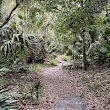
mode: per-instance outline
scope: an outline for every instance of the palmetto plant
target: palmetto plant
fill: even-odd
[[[0,110],[11,110],[12,109],[17,110],[14,108],[16,108],[14,104],[16,101],[17,100],[13,100],[9,98],[8,94],[8,90],[6,88],[2,87],[3,85],[4,84],[0,84]],[[1,83],[3,79],[0,77],[0,81]],[[1,85],[2,85],[2,86],[1,87]]]
[[[15,108],[13,105],[15,101],[16,102],[15,100],[10,99],[8,95],[8,91],[4,86],[4,81],[3,74],[6,74],[6,72],[11,71],[9,69],[5,68],[1,68],[0,71],[0,110],[7,110]]]
[[[6,92],[7,90],[2,88],[1,90],[0,88],[0,110],[8,110],[16,107],[13,106],[13,103],[16,101],[9,99],[9,98]],[[16,110],[16,109],[15,108],[15,110]]]
[[[1,57],[0,59],[3,60],[0,64],[3,63],[4,63],[6,67],[6,64],[11,67],[12,65],[19,62],[20,61],[22,62],[24,58],[25,52],[26,49],[31,47],[31,44],[29,36],[25,34],[21,33],[17,34],[19,33],[15,34],[17,33],[13,31],[12,28],[6,27],[1,29],[0,30],[0,40],[1,38],[0,45],[0,51]]]
[[[45,57],[45,53],[44,44],[45,44],[43,39],[41,39],[29,34],[25,34],[21,32],[16,31],[9,27],[5,27],[5,28],[0,29],[0,40],[1,38],[0,45],[0,53],[2,57],[0,58],[1,60],[3,59],[2,63],[8,65],[4,65],[10,67],[10,69],[16,69],[18,72],[19,68],[18,67],[22,68],[21,67],[21,66],[23,67],[22,63],[23,64],[25,64],[27,60],[27,63],[29,58],[32,61],[30,62],[37,61],[43,61]]]
[[[0,47],[1,45],[1,50],[6,57],[9,57],[11,54],[11,57],[15,58],[13,59],[14,61],[16,56],[17,57],[21,58],[23,54],[24,48],[28,46],[29,46],[29,41],[28,36],[22,33],[19,34],[13,33],[12,29],[10,27],[9,29],[5,28],[6,29],[2,29],[0,30],[1,32],[1,40]]]

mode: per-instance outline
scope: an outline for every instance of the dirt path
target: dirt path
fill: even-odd
[[[78,97],[75,95],[76,93],[75,89],[70,78],[65,74],[64,74],[62,69],[61,64],[58,64],[58,66],[47,68],[43,70],[40,74],[41,75],[44,89],[44,94],[42,96],[38,110],[89,110],[87,103],[82,98]],[[58,60],[62,61],[61,59]],[[61,55],[60,58],[62,58]]]
[[[10,96],[14,99],[17,100],[17,110],[110,110],[110,68],[98,67],[91,69],[92,67],[86,72],[79,70],[64,71],[61,66],[62,66],[62,63],[66,64],[67,62],[62,61],[63,57],[64,56],[58,56],[57,58],[60,63],[56,66],[46,68],[39,73],[10,73],[6,74],[5,78],[6,84],[8,87]],[[36,90],[32,91],[39,79],[40,79],[43,87],[43,92],[41,92],[41,94],[39,98],[39,105],[37,105],[38,103],[36,99]]]

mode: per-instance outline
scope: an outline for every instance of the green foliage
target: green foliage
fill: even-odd
[[[2,75],[10,71],[8,68],[3,67],[3,68],[0,69],[0,76],[4,76]]]
[[[28,36],[25,34],[18,34],[14,33],[14,30],[13,32],[12,28],[7,27],[5,28],[4,28],[0,30],[1,32],[1,41],[0,45],[1,59],[1,60],[0,64],[3,68],[4,66],[9,68],[13,70],[15,70],[15,66],[17,66],[20,68],[18,69],[19,71],[21,67],[22,68],[21,64],[20,66],[18,62],[22,62],[24,58],[25,54],[25,50],[26,48],[30,48],[30,43],[29,36]],[[15,63],[16,61],[16,65]],[[3,67],[2,65],[3,63]],[[14,63],[14,67],[13,65]]]
[[[67,47],[69,48],[68,49],[69,55],[74,56],[79,56],[79,53],[77,48],[75,48],[71,45]]]
[[[49,57],[48,59],[45,63],[46,65],[51,66],[56,66],[58,62],[55,58],[57,57],[52,56],[54,57],[50,56]]]
[[[18,18],[22,20],[24,19],[22,15],[20,14],[18,14]]]
[[[12,65],[12,71],[14,71],[16,73],[22,73],[27,72],[28,68],[27,64],[26,63],[26,62],[21,61],[20,63],[19,61],[17,62],[15,61]]]
[[[70,56],[65,55],[63,59],[65,61],[71,61],[72,59],[72,57]]]
[[[34,85],[33,90],[34,91],[36,95],[37,101],[39,100],[39,96],[41,93],[42,89],[41,82],[39,81]]]
[[[9,24],[10,24],[11,28],[4,28],[0,30],[1,34],[2,35],[0,44],[2,57],[4,59],[6,59],[5,63],[9,64],[9,62],[13,62],[14,66],[12,67],[16,68],[16,67],[17,62],[15,65],[16,60],[19,59],[18,63],[19,62],[26,60],[32,63],[33,62],[44,62],[44,58],[47,56],[43,53],[46,53],[45,49],[46,48],[48,53],[52,54],[53,53],[61,51],[61,53],[63,53],[67,52],[67,54],[71,55],[73,59],[76,58],[81,58],[86,60],[86,57],[92,61],[95,59],[98,59],[102,57],[109,57],[110,55],[110,47],[109,45],[110,41],[109,34],[110,36],[109,22],[110,24],[109,17],[109,9],[110,5],[108,1],[109,0],[36,0],[38,1],[34,0],[28,1],[30,0],[25,0],[23,4],[18,8],[16,12],[15,12],[17,16],[13,17]],[[5,1],[3,5],[4,8],[4,4],[8,4],[9,2],[10,1]],[[15,0],[11,5],[15,4]],[[30,34],[34,34],[32,35],[30,37]],[[46,47],[45,47],[45,43],[46,43]],[[98,44],[96,43],[99,42]]]
[[[100,1],[96,0],[86,0],[84,1],[82,0],[82,2],[78,0],[79,1],[76,1],[72,4],[71,5],[71,0],[68,4],[65,0],[66,6],[67,7],[62,7],[62,6],[60,3],[61,9],[57,15],[57,20],[55,28],[56,30],[57,35],[59,36],[64,44],[69,40],[71,42],[68,42],[66,46],[68,47],[67,50],[71,56],[81,56],[83,53],[83,60],[84,58],[84,47],[85,49],[85,55],[87,54],[88,59],[92,59],[91,60],[98,58],[97,59],[108,57],[108,54],[109,52],[107,48],[110,48],[108,47],[109,41],[108,42],[109,36],[109,29],[107,29],[109,26],[108,22],[105,26],[102,21],[105,19],[106,19],[105,13],[107,13],[105,10],[109,3],[106,0],[105,2],[101,0]],[[89,55],[88,52],[88,50],[89,52],[91,47],[91,51]],[[69,46],[70,44],[70,43],[75,46]],[[68,7],[72,5],[72,7],[73,8],[70,8]],[[105,29],[106,25],[108,27]],[[98,40],[99,44],[97,44],[97,42]],[[98,22],[99,21],[101,22]],[[85,36],[82,36],[83,35]]]
[[[0,89],[0,110],[6,110],[11,109],[18,110],[13,108],[16,108],[12,105],[16,102],[13,100],[9,99],[6,93],[6,90],[4,89]]]
[[[19,34],[13,33],[12,29],[11,28],[7,29],[9,28],[4,28],[0,30],[2,34],[1,35],[1,52],[3,52],[6,57],[10,56],[14,57],[13,58],[17,56],[22,56],[20,55],[24,52],[22,52],[25,47],[29,46],[29,42],[28,37],[24,34]]]
[[[12,22],[10,26],[13,30],[17,30],[16,23],[14,22]]]

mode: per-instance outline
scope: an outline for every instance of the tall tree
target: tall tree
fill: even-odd
[[[0,0],[0,20],[1,18],[1,8],[3,0]]]
[[[85,35],[91,27],[94,28],[95,26],[95,20],[99,14],[100,14],[107,4],[109,0],[63,0],[65,1],[59,0],[40,0],[41,3],[46,5],[45,6],[47,11],[56,12],[57,14],[57,23],[58,21],[57,31],[58,29],[61,31],[58,31],[66,34],[66,33],[70,33],[74,35],[78,35],[81,36],[82,40],[83,50],[83,59],[84,69],[86,72],[87,68],[87,58],[86,53],[87,49],[86,40],[86,35]],[[94,43],[93,35],[91,38]]]

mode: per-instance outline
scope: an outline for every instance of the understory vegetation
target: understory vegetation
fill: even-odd
[[[65,69],[75,71],[80,71],[84,72],[88,72],[89,75],[80,75],[80,79],[89,89],[93,91],[93,94],[98,95],[97,97],[102,96],[98,99],[101,100],[100,98],[105,98],[102,100],[108,104],[101,106],[100,110],[103,110],[103,107],[107,105],[104,110],[109,110],[108,103],[110,102],[109,98],[106,102],[106,97],[108,98],[110,93],[109,88],[110,84],[109,79],[104,80],[105,76],[110,77],[110,74],[104,70],[102,75],[94,72],[96,68],[100,70],[101,66],[105,68],[110,69],[110,1],[108,0],[0,0],[0,110],[12,110],[9,108],[17,108],[17,101],[22,99],[18,98],[13,98],[10,94],[7,88],[12,82],[9,81],[9,85],[7,80],[8,76],[13,75],[12,80],[20,82],[20,81],[17,77],[22,79],[20,80],[25,80],[25,74],[29,81],[29,76],[27,75],[29,72],[31,78],[30,79],[28,87],[24,89],[23,94],[27,99],[34,100],[38,100],[40,94],[42,90],[42,85],[38,77],[33,78],[33,74],[38,74],[38,72],[45,68],[48,68],[53,66],[57,66],[58,63],[66,62],[70,62],[70,64],[62,67]],[[109,92],[105,94],[106,95],[100,93],[100,90],[105,89],[102,91]],[[63,58],[60,60],[56,57],[59,55],[63,55]],[[93,74],[89,73],[90,70],[93,70]],[[21,86],[26,84],[21,84],[15,83]],[[39,101],[35,102],[38,104]],[[26,79],[26,83],[28,82]],[[25,91],[27,94],[26,96]],[[29,90],[26,89],[29,88]]]

